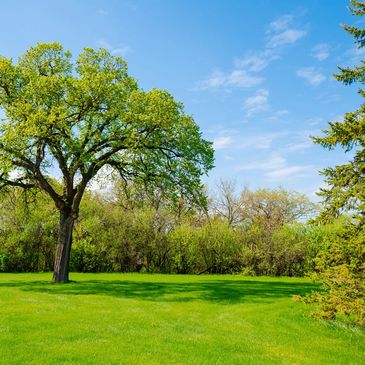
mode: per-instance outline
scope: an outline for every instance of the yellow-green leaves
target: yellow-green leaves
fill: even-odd
[[[82,185],[83,189],[104,165],[108,165],[118,170],[125,179],[140,179],[165,185],[169,189],[192,194],[201,187],[200,176],[213,167],[213,151],[211,143],[203,140],[198,127],[191,116],[185,115],[182,104],[177,102],[167,91],[154,89],[148,92],[139,89],[135,80],[128,75],[126,61],[112,55],[105,49],[85,48],[76,61],[72,60],[70,53],[57,43],[37,44],[31,48],[15,63],[10,59],[0,58],[0,108],[4,110],[6,118],[0,125],[0,162],[11,164],[19,160],[25,175],[34,180],[44,179],[48,168],[53,165],[61,170],[67,199]]]

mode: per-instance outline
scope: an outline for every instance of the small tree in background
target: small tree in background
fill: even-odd
[[[365,326],[365,240],[364,236],[365,214],[365,104],[363,103],[356,111],[345,114],[343,121],[329,122],[330,129],[324,131],[325,136],[313,138],[315,142],[330,150],[340,145],[347,152],[351,150],[355,152],[352,160],[345,164],[327,168],[322,172],[328,187],[321,190],[320,195],[323,199],[323,209],[318,219],[321,224],[331,221],[342,213],[347,212],[351,214],[352,220],[344,225],[343,229],[339,236],[325,241],[317,260],[317,269],[326,289],[325,293],[317,295],[317,299],[322,305],[322,312],[320,313],[323,317],[334,318],[338,313],[356,317],[358,322]],[[339,67],[339,73],[335,75],[335,78],[346,85],[356,83],[365,84],[365,61],[361,61],[360,65],[351,68],[347,67]],[[359,49],[365,47],[365,30],[354,26],[343,25],[343,28],[354,37]],[[352,5],[349,9],[353,15],[365,16],[365,3],[359,1],[351,0]],[[359,94],[365,98],[364,89],[359,89]]]
[[[0,56],[0,107],[6,116],[0,122],[0,187],[14,186],[26,189],[31,188],[40,189],[49,195],[59,212],[59,232],[55,258],[53,281],[68,281],[69,265],[73,228],[85,190],[92,179],[106,166],[119,172],[124,180],[139,180],[151,185],[164,185],[165,191],[177,199],[183,194],[198,200],[203,200],[200,177],[213,167],[213,150],[210,142],[205,141],[192,117],[185,114],[181,103],[177,103],[168,92],[156,89],[146,92],[139,89],[135,80],[128,75],[126,63],[120,57],[114,57],[106,49],[94,50],[86,47],[76,61],[72,63],[71,54],[58,43],[39,44],[31,48],[15,63],[10,59]],[[60,176],[61,186],[53,184],[52,175]]]

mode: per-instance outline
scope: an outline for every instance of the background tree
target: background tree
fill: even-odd
[[[212,203],[211,203],[213,212],[227,221],[228,225],[235,225],[239,223],[244,219],[242,216],[242,203],[240,198],[236,190],[236,185],[235,181],[231,180],[220,180],[217,184],[216,189],[217,191],[211,199]]]
[[[365,205],[365,104],[363,103],[356,111],[346,113],[342,121],[330,122],[328,130],[324,131],[325,136],[314,138],[314,141],[331,150],[338,146],[342,147],[346,152],[354,150],[354,157],[346,164],[327,168],[322,172],[328,187],[321,189],[320,195],[323,199],[323,209],[318,219],[320,223],[331,221],[342,213],[347,212],[352,216],[351,220],[344,225],[342,230],[335,239],[326,240],[317,259],[317,269],[327,291],[323,294],[318,294],[317,299],[322,305],[322,315],[333,319],[337,314],[354,315],[359,323],[365,326],[365,247],[364,243]],[[333,76],[338,80],[346,85],[356,83],[365,84],[365,61],[361,61],[360,65],[353,67],[339,67],[339,73]],[[365,30],[354,26],[343,25],[344,29],[353,36],[358,47],[362,49],[365,45]],[[351,0],[352,5],[349,9],[353,15],[365,16],[365,2]],[[358,93],[365,98],[365,90],[360,88]]]
[[[316,210],[316,206],[304,195],[297,192],[286,190],[282,188],[270,189],[259,189],[255,191],[250,191],[246,186],[241,193],[241,215],[246,217],[247,220],[264,228],[267,233],[273,232],[286,224],[290,224],[299,220],[303,221],[313,215]]]
[[[114,57],[106,49],[94,50],[86,47],[76,61],[72,63],[71,54],[58,43],[39,44],[31,48],[15,63],[10,59],[0,56],[0,107],[6,115],[0,123],[0,187],[10,186],[41,189],[51,197],[60,214],[58,242],[56,250],[53,281],[68,281],[68,276],[73,227],[79,212],[79,207],[87,186],[103,167],[107,166],[118,171],[123,179],[141,181],[162,185],[173,195],[187,195],[201,200],[201,187],[200,176],[213,167],[213,151],[210,142],[205,141],[192,117],[185,114],[181,103],[177,103],[168,92],[154,89],[147,93],[139,89],[135,80],[128,75],[126,63],[120,57]],[[54,184],[51,175],[60,176],[61,186]]]

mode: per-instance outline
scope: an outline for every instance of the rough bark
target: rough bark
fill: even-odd
[[[55,258],[53,278],[53,282],[69,282],[69,266],[70,256],[72,241],[72,235],[74,224],[76,217],[72,212],[68,211],[60,211],[59,233]]]

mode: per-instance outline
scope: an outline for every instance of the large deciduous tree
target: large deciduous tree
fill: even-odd
[[[107,166],[119,172],[124,180],[139,180],[149,184],[163,185],[166,191],[178,195],[185,194],[200,199],[201,189],[200,177],[213,167],[213,150],[210,142],[204,140],[197,125],[191,116],[185,114],[181,103],[176,102],[168,92],[156,89],[146,92],[138,88],[136,81],[128,75],[126,63],[121,58],[112,56],[107,50],[85,48],[76,61],[72,60],[71,54],[58,43],[39,44],[29,49],[15,62],[11,59],[0,56],[0,109],[4,116],[0,121],[0,187],[11,186],[40,189],[47,193],[55,203],[60,215],[58,240],[56,249],[53,282],[68,281],[68,272],[74,222],[78,216],[80,203],[88,185],[103,167]],[[53,179],[56,175],[62,186]]]

